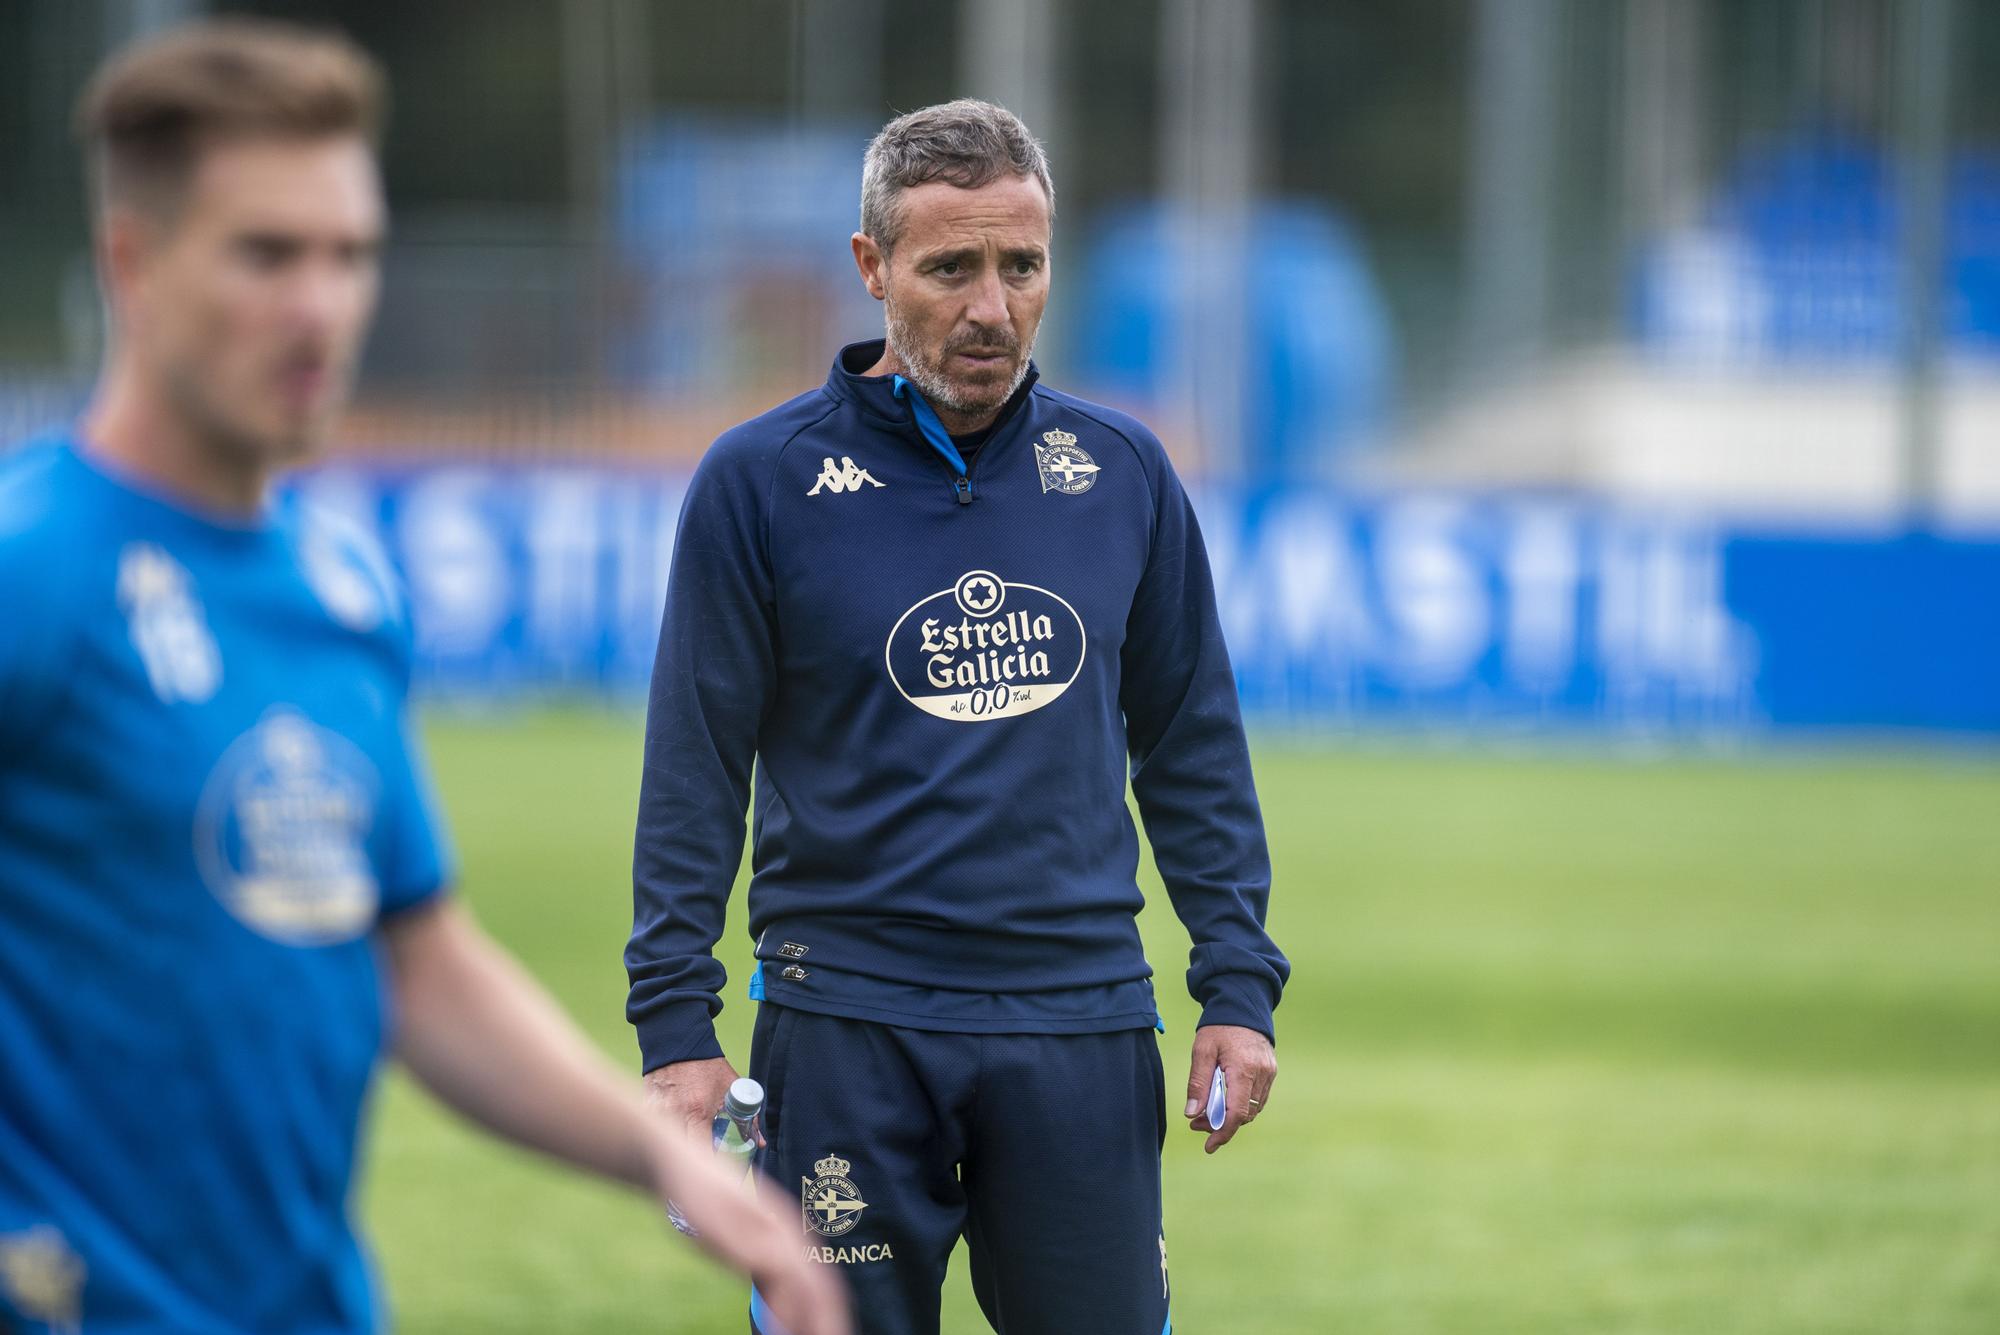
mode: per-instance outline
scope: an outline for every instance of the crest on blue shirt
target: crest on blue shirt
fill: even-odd
[[[1041,442],[1035,444],[1036,459],[1044,494],[1054,491],[1067,495],[1077,495],[1092,489],[1100,469],[1089,453],[1078,445],[1076,436],[1066,431],[1052,430],[1044,434]]]
[[[224,667],[190,573],[163,549],[151,543],[133,542],[121,551],[117,577],[117,600],[128,621],[130,639],[141,660],[156,696],[164,703],[203,703],[213,696],[221,683]]]
[[[0,1290],[17,1312],[29,1319],[45,1323],[52,1331],[67,1334],[80,1330],[82,1314],[81,1294],[88,1270],[60,1232],[49,1225],[39,1225],[18,1233],[0,1234]]]

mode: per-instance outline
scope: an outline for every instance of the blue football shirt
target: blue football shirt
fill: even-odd
[[[374,933],[381,920],[441,893],[447,864],[405,712],[411,647],[395,582],[373,547],[343,526],[281,501],[241,525],[202,516],[119,477],[68,440],[33,444],[0,457],[0,1327],[63,1331],[311,1332],[372,1330],[382,1318],[348,1208],[358,1132],[390,1019]]]

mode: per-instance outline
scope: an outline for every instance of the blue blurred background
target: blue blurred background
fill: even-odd
[[[119,41],[203,12],[250,11],[338,23],[388,63],[397,99],[385,156],[397,225],[362,397],[331,459],[299,484],[380,531],[410,576],[426,689],[485,701],[575,693],[631,700],[644,688],[683,477],[717,430],[817,382],[836,347],[881,328],[848,258],[862,145],[894,111],[968,92],[1008,103],[1048,140],[1060,194],[1055,297],[1039,354],[1045,376],[1153,421],[1198,491],[1246,704],[1268,728],[1393,726],[1748,737],[1793,729],[2000,735],[2000,7],[1966,0],[1241,0],[742,0],[216,3],[193,0],[9,0],[0,14],[0,439],[60,423],[87,386],[101,337],[66,116],[87,70]]]

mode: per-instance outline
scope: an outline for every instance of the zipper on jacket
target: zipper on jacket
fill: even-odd
[[[959,505],[970,505],[974,498],[970,471],[961,454],[931,407],[918,391],[900,374],[893,378],[892,390],[896,398],[906,398],[910,404],[914,421],[920,433],[953,473],[952,487]]]

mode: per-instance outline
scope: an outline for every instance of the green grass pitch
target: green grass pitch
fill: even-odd
[[[1321,752],[1264,744],[1258,767],[1278,876],[1271,927],[1296,968],[1279,1020],[1281,1072],[1270,1112],[1234,1146],[1207,1160],[1186,1132],[1170,1138],[1165,1163],[1177,1330],[1188,1332],[1843,1334],[2000,1330],[2000,768],[1989,759],[1810,751],[1733,760],[1451,750],[1376,742]],[[451,1120],[398,1077],[381,1088],[362,1209],[405,1332],[742,1332],[745,1294],[670,1235],[648,1204],[497,1147]],[[429,729],[438,778],[462,855],[465,897],[623,1066],[636,1064],[620,1006],[640,725],[631,717],[562,712],[495,721],[440,720]],[[1159,895],[1142,920],[1161,985],[1169,1086],[1183,1079],[1194,1010],[1183,989],[1186,939]],[[740,996],[749,953],[739,906],[720,951],[734,978],[721,1029],[732,1056],[744,1061],[752,1005]],[[985,1330],[956,1264],[944,1307],[947,1333]]]

